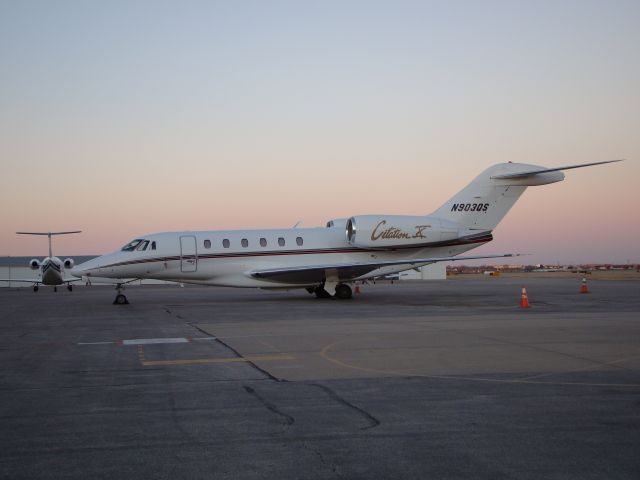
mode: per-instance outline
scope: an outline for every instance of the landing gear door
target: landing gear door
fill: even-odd
[[[197,269],[197,247],[196,240],[195,236],[180,236],[181,258],[181,272],[195,272]]]

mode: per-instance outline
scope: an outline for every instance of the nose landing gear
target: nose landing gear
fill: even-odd
[[[114,305],[124,305],[129,304],[129,303],[126,297],[122,292],[124,288],[123,284],[120,283],[116,285],[117,294],[113,302]]]

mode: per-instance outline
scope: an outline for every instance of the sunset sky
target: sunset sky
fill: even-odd
[[[55,239],[58,254],[100,254],[117,248],[137,236],[155,231],[275,227],[324,225],[328,219],[368,213],[429,214],[491,164],[510,161],[552,166],[625,158],[625,162],[566,172],[565,182],[529,189],[494,232],[495,241],[473,253],[532,253],[526,263],[640,262],[640,2],[636,1],[380,1],[2,1],[0,7],[0,256],[45,255],[46,240],[14,235],[17,230],[83,230],[83,234]]]

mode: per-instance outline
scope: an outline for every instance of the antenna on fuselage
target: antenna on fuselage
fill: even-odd
[[[25,235],[33,235],[46,236],[48,237],[49,257],[50,259],[52,256],[52,235],[61,235],[70,234],[81,233],[81,231],[65,231],[63,232],[16,232],[16,234]]]

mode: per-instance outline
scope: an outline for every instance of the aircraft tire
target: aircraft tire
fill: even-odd
[[[37,285],[34,285],[33,287],[33,291],[36,292],[38,292],[39,288]]]
[[[57,286],[54,286],[53,290],[55,291],[53,292],[57,292]]]
[[[117,294],[113,303],[114,304],[118,305],[122,305],[129,304],[129,303],[125,295],[121,294]]]
[[[67,288],[70,292],[71,291],[73,290],[73,285],[69,284],[68,283]]]
[[[352,289],[346,284],[338,284],[336,287],[336,292],[335,296],[339,299],[351,299],[352,297]]]

